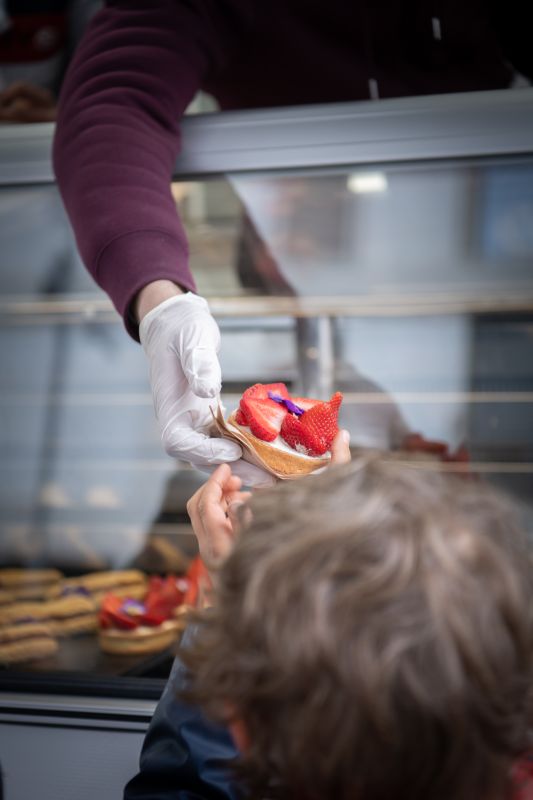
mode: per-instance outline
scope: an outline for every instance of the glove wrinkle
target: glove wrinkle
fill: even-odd
[[[215,398],[220,394],[221,386],[221,373],[216,352],[211,348],[203,346],[197,346],[183,354],[182,364],[183,370],[191,388],[197,396],[205,398]]]
[[[163,439],[164,446],[167,453],[172,456],[189,461],[197,467],[236,461],[241,455],[241,449],[236,443],[223,439],[212,439],[190,428],[178,427],[171,427],[166,430]]]

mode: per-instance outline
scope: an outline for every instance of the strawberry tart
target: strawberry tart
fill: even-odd
[[[185,578],[179,578],[172,576],[161,578],[154,576],[150,581],[148,591],[143,601],[133,598],[125,598],[109,592],[103,599],[99,614],[99,643],[102,650],[107,653],[126,655],[140,655],[163,650],[174,642],[183,628],[183,623],[174,612],[182,605],[189,588],[189,581]]]
[[[175,642],[188,623],[188,612],[194,608],[200,608],[206,604],[210,585],[209,575],[201,558],[197,555],[191,562],[185,575],[152,576],[149,580],[148,589],[142,601],[135,597],[125,598],[114,593],[109,593],[103,598],[99,613],[99,643],[102,650],[107,653],[125,655],[142,655],[163,650]]]
[[[302,476],[326,465],[330,459],[330,448],[338,429],[338,413],[343,398],[340,392],[335,393],[328,402],[302,397],[291,397],[284,383],[255,384],[243,393],[238,409],[230,416],[227,425],[239,432],[241,439],[264,466],[281,478]]]

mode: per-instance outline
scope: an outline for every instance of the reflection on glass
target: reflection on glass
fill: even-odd
[[[483,304],[513,303],[525,290],[531,297],[533,245],[531,238],[533,166],[528,160],[515,163],[403,167],[343,171],[232,177],[229,182],[174,184],[174,192],[191,244],[191,265],[201,290],[206,294],[261,294],[336,297],[350,295],[356,300],[396,306],[425,303],[470,304],[475,311]]]
[[[511,489],[531,518],[533,486],[533,161],[524,159],[516,162],[431,165],[239,176],[223,181],[176,183],[171,188],[189,237],[192,269],[201,293],[208,297],[222,329],[222,364],[225,406],[232,411],[244,387],[255,382],[286,381],[295,392],[323,396],[336,389],[345,393],[341,423],[350,430],[354,448],[411,449],[410,457],[437,457],[415,450],[420,441],[443,444],[449,455],[469,456],[472,470]],[[0,389],[1,393],[0,563],[55,564],[71,572],[145,564],[164,566],[162,542],[174,541],[180,551],[195,552],[184,505],[204,476],[176,464],[163,453],[152,407],[143,352],[123,331],[121,322],[80,264],[56,191],[52,188],[5,190],[0,196],[0,227],[2,236]]]

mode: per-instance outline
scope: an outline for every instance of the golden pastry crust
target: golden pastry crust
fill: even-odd
[[[11,592],[6,591],[0,588],[0,607],[6,606],[12,604],[15,600],[15,595]]]
[[[80,589],[88,591],[95,602],[99,605],[105,595],[111,592],[119,597],[126,597],[140,600],[144,598],[147,590],[147,576],[139,570],[113,570],[90,573],[77,577],[64,580],[62,584],[62,590],[66,593]]]
[[[248,428],[238,425],[235,419],[235,412],[228,418],[228,423],[239,430],[249,443],[251,447],[264,461],[273,470],[283,476],[303,476],[311,473],[318,469],[327,465],[330,459],[329,455],[315,458],[306,457],[296,452],[292,453],[277,448],[266,442],[259,439],[252,434]]]
[[[93,599],[76,595],[38,603],[26,602],[13,604],[0,609],[0,626],[15,625],[22,627],[32,623],[45,624],[56,636],[65,636],[97,630],[97,608]]]
[[[83,616],[54,620],[52,623],[53,630],[58,637],[65,637],[89,633],[95,633],[98,629],[98,618],[95,612],[94,614],[87,614]]]
[[[92,597],[97,604],[100,605],[105,595],[111,592],[117,597],[138,600],[143,600],[147,592],[147,584],[145,582],[134,585],[121,587],[113,587],[92,593]]]
[[[7,664],[17,663],[53,656],[58,650],[58,644],[48,625],[37,623],[27,623],[23,625],[7,626],[0,628],[0,663]]]
[[[124,655],[142,655],[162,650],[174,643],[183,629],[183,625],[177,620],[168,620],[160,625],[152,627],[142,626],[133,630],[119,630],[115,628],[101,629],[99,633],[99,643],[102,650],[106,653]]]
[[[44,569],[6,568],[0,570],[0,589],[5,590],[12,594],[16,600],[34,600],[43,599],[51,593],[58,593],[62,575],[60,571],[52,568]]]

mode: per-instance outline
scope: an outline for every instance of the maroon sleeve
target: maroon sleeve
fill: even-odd
[[[139,2],[113,2],[96,15],[74,57],[62,87],[53,153],[55,175],[77,239],[79,251],[91,275],[110,297],[133,337],[138,338],[137,328],[129,313],[129,305],[141,287],[155,279],[172,279],[184,288],[194,290],[194,282],[189,270],[186,238],[170,190],[170,175],[179,147],[179,119],[200,85],[220,47],[214,27],[209,24],[208,3],[173,0],[150,0]]]

